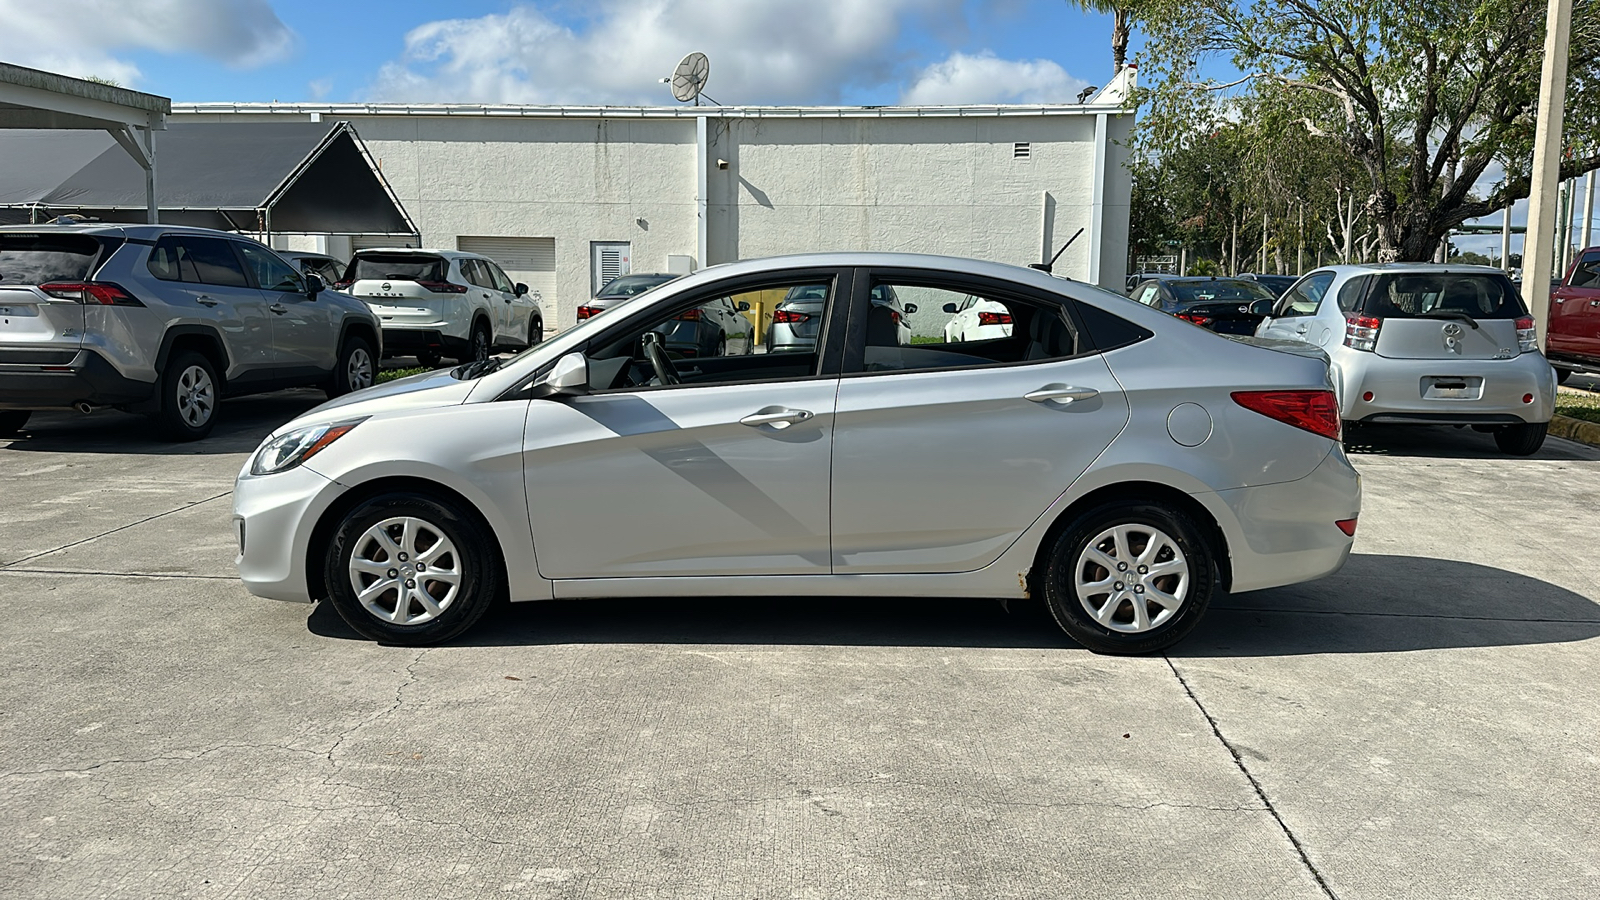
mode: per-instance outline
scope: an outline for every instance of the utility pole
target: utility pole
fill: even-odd
[[[1571,23],[1572,0],[1549,0],[1532,164],[1529,217],[1523,257],[1525,298],[1532,310],[1536,325],[1539,346],[1543,347],[1548,325],[1552,253],[1547,243],[1552,237],[1556,207],[1556,193],[1560,178],[1560,164]]]
[[[1596,185],[1595,180],[1596,172],[1592,170],[1585,175],[1586,187],[1585,200],[1583,208],[1582,243],[1579,249],[1587,249],[1591,244],[1593,213]]]
[[[1260,257],[1260,267],[1259,272],[1264,273],[1267,271],[1268,213],[1263,210],[1263,218]]]
[[[1513,204],[1508,204],[1503,211],[1500,250],[1500,267],[1509,273],[1511,268],[1508,261],[1510,245],[1510,221]]]

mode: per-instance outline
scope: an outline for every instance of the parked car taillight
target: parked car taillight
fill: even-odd
[[[1365,316],[1346,316],[1347,326],[1344,344],[1353,349],[1363,351],[1374,351],[1383,319]]]
[[[1519,351],[1523,353],[1535,352],[1539,349],[1538,344],[1537,332],[1534,319],[1531,317],[1525,316],[1515,319],[1516,334],[1518,342]]]
[[[140,307],[145,305],[117,284],[108,282],[52,282],[40,286],[40,289],[53,298],[71,300],[83,304],[96,303],[104,305],[131,306]]]
[[[1312,390],[1239,391],[1231,394],[1232,399],[1242,407],[1290,425],[1336,441],[1340,439],[1342,425],[1336,398],[1331,390]]]
[[[353,281],[339,281],[331,284],[331,289],[336,290],[348,290],[353,285]]]
[[[700,321],[702,317],[702,311],[698,308],[692,308],[682,312],[675,318],[685,321]]]
[[[978,312],[978,323],[981,326],[1000,325],[1012,325],[1012,316],[1008,313]]]
[[[577,308],[576,318],[580,321],[584,320],[598,314],[603,311],[604,307],[597,307],[584,305]]]
[[[448,293],[459,294],[467,292],[467,287],[449,282],[427,281],[418,280],[415,283],[431,292],[438,293]]]
[[[1208,326],[1213,321],[1212,317],[1196,313],[1177,313],[1176,317],[1183,320],[1202,327]]]
[[[803,322],[810,318],[808,314],[787,310],[778,309],[774,311],[773,318],[773,323],[788,323],[793,324]]]

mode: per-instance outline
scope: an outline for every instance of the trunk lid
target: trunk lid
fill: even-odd
[[[398,324],[435,322],[445,317],[452,308],[466,301],[466,286],[450,282],[448,278],[450,265],[448,260],[435,254],[411,252],[379,252],[359,251],[347,268],[344,279],[350,295],[365,302],[383,321]]]
[[[81,346],[86,319],[85,306],[77,299],[50,296],[39,285],[55,283],[80,283],[88,279],[108,250],[107,246],[93,236],[74,234],[17,233],[0,233],[0,344],[24,344],[36,346]]]

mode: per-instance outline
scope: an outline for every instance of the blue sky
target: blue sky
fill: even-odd
[[[686,51],[703,50],[713,61],[707,94],[726,104],[858,104],[1071,101],[1086,84],[1103,84],[1110,74],[1110,17],[1085,13],[1063,0],[571,0],[460,0],[451,3],[389,0],[0,0],[0,17],[10,33],[0,59],[77,75],[94,75],[184,101],[428,101],[570,103],[672,103],[666,87],[656,83]]]

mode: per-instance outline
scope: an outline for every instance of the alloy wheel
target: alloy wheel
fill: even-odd
[[[197,428],[203,425],[210,419],[215,407],[215,389],[210,375],[201,366],[188,366],[181,372],[176,386],[178,411],[185,423],[192,427]]]
[[[368,528],[355,543],[348,566],[349,580],[358,601],[367,612],[385,622],[400,625],[418,625],[437,618],[458,598],[464,565],[455,546],[440,528],[420,518],[406,516],[385,519]]]
[[[358,346],[352,350],[347,364],[346,381],[349,390],[353,391],[358,390],[371,386],[374,381],[374,368],[372,357],[364,347]]]
[[[1174,539],[1159,528],[1139,523],[1126,523],[1107,528],[1090,541],[1081,553],[1073,570],[1075,593],[1084,610],[1104,628],[1127,634],[1143,633],[1162,626],[1176,616],[1188,593],[1191,577],[1189,561]]]

